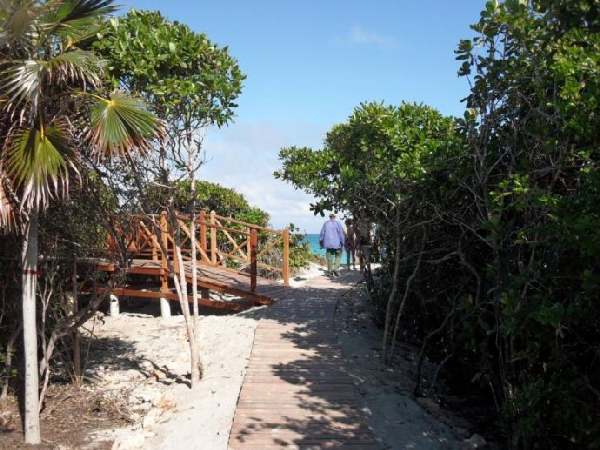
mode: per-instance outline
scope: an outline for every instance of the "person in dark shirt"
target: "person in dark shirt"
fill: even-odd
[[[356,240],[355,232],[353,222],[350,218],[345,221],[346,227],[346,238],[345,242],[346,258],[347,266],[350,271],[351,264],[353,270],[355,267],[355,262]]]

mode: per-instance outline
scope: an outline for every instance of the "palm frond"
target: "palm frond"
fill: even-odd
[[[86,83],[96,88],[101,82],[100,76],[105,64],[104,61],[97,57],[94,52],[76,49],[71,51],[61,53],[45,62],[45,66],[49,77],[49,82],[83,83],[85,89]]]
[[[37,106],[48,85],[55,85],[59,83],[75,84],[80,85],[85,90],[88,86],[97,87],[101,82],[100,75],[105,63],[91,51],[75,50],[61,53],[48,60],[20,60],[5,62],[4,67],[0,72],[0,93],[6,100],[6,109],[11,110],[23,104],[31,104],[33,111],[37,110]]]
[[[36,21],[43,8],[34,0],[0,0],[0,48],[10,46],[13,51],[23,48],[29,48],[33,37],[37,36]]]
[[[47,126],[40,126],[30,129],[20,129],[12,131],[7,141],[6,156],[4,164],[8,175],[19,194],[21,206],[27,209],[46,207],[50,199],[65,196],[68,191],[68,171],[70,167],[74,169],[74,156],[70,146],[68,124],[58,121]]]
[[[16,225],[16,216],[14,206],[14,198],[11,198],[9,186],[10,182],[0,166],[0,230],[12,230]]]
[[[0,72],[0,90],[1,94],[6,100],[5,109],[10,110],[24,103],[29,103],[36,109],[41,94],[42,80],[42,76],[44,69],[43,61],[31,60],[25,60],[23,61],[11,61],[4,64],[4,68]]]
[[[153,140],[162,136],[163,132],[162,123],[151,113],[147,110],[146,106],[142,101],[128,97],[120,93],[113,93],[110,99],[104,99],[98,98],[91,112],[91,127],[88,133],[88,137],[97,154],[103,156],[124,155],[134,149],[145,150],[150,146]]]
[[[55,6],[45,18],[45,22],[48,24],[49,32],[55,33],[67,41],[68,47],[74,43],[90,37],[97,33],[103,26],[101,19],[108,14],[114,13],[117,9],[112,0],[56,0],[53,2]]]

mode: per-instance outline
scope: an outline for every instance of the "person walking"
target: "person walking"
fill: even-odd
[[[327,221],[323,225],[320,234],[320,247],[326,249],[326,255],[328,275],[331,276],[339,276],[339,270],[341,259],[342,250],[345,244],[345,234],[342,224],[336,219],[336,215],[332,213]]]
[[[356,241],[355,232],[352,219],[348,219],[345,221],[346,229],[345,249],[346,251],[346,261],[348,270],[350,270],[350,265],[354,270],[355,266],[355,261]]]
[[[361,272],[365,271],[370,275],[370,265],[372,244],[371,239],[371,223],[363,217],[355,217],[355,226],[356,246],[359,252],[359,263]]]

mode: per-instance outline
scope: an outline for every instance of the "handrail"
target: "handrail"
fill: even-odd
[[[199,263],[214,266],[224,266],[228,260],[237,261],[244,268],[249,269],[251,291],[256,291],[258,269],[280,273],[283,279],[284,285],[289,286],[289,229],[278,230],[253,224],[232,218],[219,215],[213,211],[199,210],[195,221],[194,234],[198,237],[195,241]],[[163,273],[167,273],[168,262],[172,257],[175,238],[166,210],[158,214],[139,215],[135,214],[128,217],[128,223],[131,228],[124,236],[127,242],[127,248],[130,253],[160,262]],[[176,213],[174,226],[178,227],[186,238],[182,242],[189,246],[192,237],[189,225],[192,216],[188,214]],[[279,246],[282,250],[282,260],[280,266],[257,260],[267,254],[268,250]],[[168,279],[165,274],[161,279],[161,290],[168,290]],[[182,269],[174,259],[172,263],[176,272]],[[183,244],[182,253],[188,254],[192,251]],[[229,224],[242,226],[234,229]],[[116,244],[113,239],[110,247]],[[276,238],[267,236],[274,234]]]

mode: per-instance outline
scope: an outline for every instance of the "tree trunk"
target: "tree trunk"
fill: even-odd
[[[407,280],[405,286],[404,294],[396,314],[395,324],[393,330],[391,344],[391,348],[390,357],[393,357],[397,340],[397,334],[399,329],[401,317],[407,301],[409,295],[412,282],[419,272],[423,254],[424,245],[427,233],[424,229],[421,245],[419,252],[418,258],[415,266],[411,274]]]
[[[197,340],[193,323],[194,321],[190,314],[187,290],[187,284],[181,251],[180,247],[174,243],[174,257],[178,260],[179,272],[174,274],[174,282],[178,296],[182,312],[184,317],[190,352],[191,366],[191,388],[195,388],[200,380],[200,366],[198,346]]]
[[[6,402],[8,395],[8,390],[11,377],[12,362],[13,358],[14,348],[15,342],[19,336],[22,328],[22,324],[18,324],[17,328],[13,331],[8,340],[6,345],[5,362],[5,379],[0,396],[0,403]]]
[[[386,361],[387,353],[388,341],[390,333],[390,329],[392,322],[392,315],[394,303],[396,302],[396,296],[398,292],[398,279],[400,276],[400,247],[402,244],[402,236],[400,232],[400,210],[398,207],[394,216],[394,230],[396,234],[396,246],[394,256],[394,272],[392,275],[392,290],[390,291],[385,309],[385,324],[383,332],[383,338],[381,344],[381,349],[383,360]]]
[[[401,255],[400,251],[401,243],[401,235],[400,230],[396,228],[395,232],[396,232],[394,267],[392,278],[392,288],[388,297],[386,308],[385,323],[382,344],[382,357],[385,362],[387,358],[387,349],[392,319],[393,307],[395,303],[399,285],[399,277],[401,261]],[[396,227],[398,224],[398,220],[396,220]]]
[[[199,309],[198,302],[197,275],[197,260],[196,237],[196,192],[194,171],[190,170],[191,193],[192,197],[191,206],[190,239],[191,245],[191,260],[192,282],[192,288],[193,310],[195,332],[197,333]]]
[[[74,379],[77,386],[80,387],[82,382],[81,365],[81,340],[78,326],[74,326],[72,332],[73,354],[73,369]],[[73,260],[72,287],[72,313],[75,318],[79,312],[78,290],[77,273],[77,257],[74,255]]]
[[[197,267],[196,228],[196,196],[195,171],[196,159],[198,155],[198,147],[194,150],[192,147],[192,135],[188,132],[188,175],[190,183],[191,201],[191,215],[190,232],[191,254],[191,261],[190,265],[191,271],[191,275],[193,310],[193,332],[194,336],[198,336],[199,318]],[[199,354],[198,343],[195,339],[192,353],[195,353],[196,362],[192,361],[192,378],[194,378],[194,370],[198,371],[196,380],[199,381],[201,376],[200,371],[201,363],[199,359]]]
[[[24,354],[25,362],[25,397],[24,422],[25,442],[29,444],[37,444],[41,443],[39,412],[39,391],[38,353],[37,338],[36,313],[37,266],[38,258],[38,218],[37,211],[33,210],[30,215],[25,239],[23,243],[22,258],[22,297]]]

